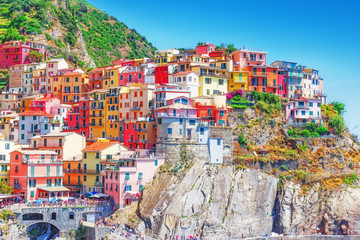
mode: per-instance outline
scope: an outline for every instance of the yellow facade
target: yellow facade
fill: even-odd
[[[119,93],[121,89],[121,87],[118,87],[114,88],[108,88],[108,91],[106,95],[106,108],[105,106],[106,112],[105,110],[106,117],[105,115],[106,123],[105,121],[106,138],[107,138],[111,140],[119,140],[119,121],[118,117],[119,113]]]
[[[234,72],[230,72],[229,76],[228,91],[229,92],[231,92],[235,90],[248,90],[248,79],[249,73],[246,71],[232,71]]]
[[[4,163],[0,164],[0,181],[4,181],[8,183],[10,183],[9,179],[10,175],[10,162],[8,163]]]
[[[227,71],[225,70],[214,67],[202,66],[194,66],[190,69],[199,75],[199,96],[206,96],[222,94],[226,93],[228,90],[228,82]]]
[[[89,140],[94,140],[97,138],[105,138],[106,136],[105,120],[106,106],[106,95],[108,91],[106,90],[96,90],[91,92],[90,106],[89,115]]]
[[[84,188],[84,192],[92,192],[94,191],[101,192],[103,187],[103,180],[101,174],[101,162],[105,162],[107,159],[111,159],[120,151],[128,150],[124,146],[119,143],[113,142],[108,141],[110,140],[98,140],[98,141],[89,146],[83,150],[83,179],[82,183]]]
[[[120,66],[116,66],[114,67],[106,68],[105,70],[103,83],[102,87],[104,90],[108,88],[109,87],[118,87],[119,85],[119,70]]]

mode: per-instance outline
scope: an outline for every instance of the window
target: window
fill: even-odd
[[[158,161],[159,160],[155,159],[155,166],[158,166]]]
[[[83,181],[86,182],[87,180],[87,176],[85,174],[83,177]]]
[[[172,133],[172,128],[168,128],[168,135],[171,135]]]
[[[31,191],[31,197],[34,197],[35,196],[34,191]]]
[[[74,214],[75,213],[71,212],[69,214],[69,219],[72,220],[74,219]]]
[[[309,102],[309,107],[313,107],[313,102]]]
[[[223,85],[224,84],[224,80],[223,79],[219,79],[219,85]]]
[[[51,220],[56,220],[56,213],[54,211],[51,215]]]
[[[131,191],[131,185],[125,185],[125,190],[124,188],[125,192],[130,191]]]
[[[301,115],[306,115],[306,111],[301,111]]]
[[[62,147],[62,139],[59,139],[59,147]]]
[[[219,114],[222,118],[224,115],[224,111],[220,111]]]
[[[221,145],[221,139],[217,139],[217,144],[218,146]]]
[[[205,83],[207,84],[211,84],[211,78],[205,78]]]
[[[138,174],[138,180],[143,180],[143,174],[144,173],[140,172]]]
[[[87,152],[83,153],[83,158],[86,159],[87,157],[87,153],[85,153]]]
[[[200,135],[204,135],[204,128],[200,128]]]
[[[10,149],[10,144],[8,143],[5,144],[5,149]]]
[[[130,178],[130,174],[129,173],[125,173],[125,180],[129,180]]]
[[[321,103],[317,103],[317,106],[320,107],[321,107]]]
[[[99,159],[100,157],[100,153],[96,153],[96,159]]]
[[[313,111],[309,111],[309,115],[312,116],[313,116]]]
[[[143,191],[143,185],[139,185],[139,192]]]
[[[195,120],[190,120],[189,123],[191,125],[195,125]]]

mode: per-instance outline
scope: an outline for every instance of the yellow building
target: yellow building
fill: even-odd
[[[90,100],[89,121],[89,141],[94,140],[97,138],[105,138],[106,136],[105,122],[106,102],[106,95],[108,92],[108,90],[95,90],[90,93]]]
[[[1,148],[0,155],[0,181],[4,181],[8,183],[10,183],[9,179],[10,175],[10,153],[15,150],[19,150],[21,146],[19,145],[15,145],[15,142],[2,139],[0,139],[0,150]]]
[[[226,70],[214,67],[206,66],[194,66],[190,69],[199,75],[199,96],[206,96],[222,94],[227,93],[228,89],[228,81],[227,72]]]
[[[98,141],[85,148],[83,151],[83,177],[82,181],[83,187],[83,193],[90,192],[103,192],[103,187],[104,179],[102,179],[101,174],[101,163],[108,159],[112,159],[118,152],[123,151],[128,149],[118,142],[106,140],[98,140]]]
[[[13,140],[17,141],[18,139],[18,123],[19,117],[18,119],[18,114],[13,113],[11,114],[1,115],[0,118],[0,138],[8,140]]]
[[[229,76],[228,91],[229,92],[231,92],[235,90],[248,90],[248,79],[249,73],[246,71],[232,71],[234,72],[230,72]]]
[[[105,126],[106,138],[112,140],[119,140],[119,117],[118,119],[119,111],[119,94],[121,90],[122,87],[109,87],[106,96],[105,121],[106,119]]]
[[[180,51],[176,49],[167,49],[169,50],[165,50],[161,51],[159,55],[158,55],[154,58],[154,62],[159,65],[164,65],[170,62],[174,61],[175,57],[174,55],[180,54]]]
[[[109,87],[118,87],[119,85],[119,71],[121,72],[127,67],[122,67],[118,65],[116,65],[112,67],[106,67],[105,70],[104,74],[104,78],[102,86],[103,89],[107,89]]]

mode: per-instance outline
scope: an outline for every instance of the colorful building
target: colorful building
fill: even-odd
[[[0,69],[8,69],[14,65],[25,64],[36,62],[44,61],[46,58],[39,59],[35,59],[34,55],[30,55],[31,51],[35,51],[45,56],[45,45],[32,42],[11,41],[0,44]]]
[[[60,132],[60,124],[53,121],[54,115],[49,114],[42,111],[31,111],[29,110],[19,114],[19,137],[18,142],[21,144],[30,144],[31,137],[38,135],[44,135],[49,133]]]
[[[125,146],[131,150],[140,149],[150,149],[155,152],[156,142],[156,125],[155,118],[151,117],[140,117],[136,120],[125,120],[123,127],[123,141]]]
[[[95,90],[90,93],[90,100],[89,121],[89,139],[93,141],[98,138],[104,138],[106,137],[105,126],[105,115],[106,99],[106,95],[108,92],[108,90]]]
[[[279,71],[284,71],[282,72],[287,73],[286,82],[287,80],[287,97],[290,98],[298,98],[302,96],[303,90],[302,80],[303,76],[303,67],[294,62],[282,61],[276,61],[270,65],[279,69]]]
[[[198,96],[202,96],[204,95],[208,96],[212,95],[223,94],[227,92],[228,90],[228,78],[226,70],[223,70],[215,67],[205,66],[195,66],[191,67],[192,71],[199,75],[199,92]]]
[[[121,208],[131,204],[132,202],[140,200],[145,184],[152,180],[158,167],[164,163],[165,157],[156,156],[148,157],[150,156],[136,157],[137,153],[133,151],[126,151],[121,153],[113,159],[108,159],[102,162],[103,168],[102,176],[104,177],[104,184],[105,188],[104,193],[112,196],[116,208]]]
[[[16,150],[10,153],[10,157],[11,161],[10,166],[10,185],[14,190],[14,194],[18,195],[28,201],[42,200],[49,201],[54,198],[59,199],[68,200],[69,196],[69,189],[62,186],[63,168],[63,162],[57,158],[57,153],[53,151],[31,150]]]
[[[237,90],[248,90],[248,86],[249,72],[245,71],[233,71],[229,73],[229,79],[228,88],[228,92],[231,92]]]
[[[108,159],[112,159],[118,152],[128,150],[118,142],[105,140],[99,140],[84,149],[83,150],[83,161],[82,159],[83,165],[83,193],[90,192],[103,192],[103,179],[101,179],[101,162]]]
[[[196,47],[196,54],[200,55],[203,54],[208,54],[213,51],[215,51],[215,45],[213,44],[203,44],[205,45],[200,45]]]
[[[300,126],[304,125],[308,123],[316,123],[321,124],[322,122],[321,103],[321,98],[307,98],[301,97],[298,99],[293,99],[285,105],[285,114],[287,123],[295,125]]]
[[[170,84],[174,84],[180,87],[180,88],[188,90],[190,93],[190,98],[197,97],[199,93],[199,85],[200,87],[199,80],[199,75],[194,72],[190,71],[188,72],[179,72],[170,76],[169,78],[169,82]]]
[[[260,66],[256,65],[249,65],[243,69],[249,73],[248,88],[249,91],[256,91],[266,93],[271,93],[277,95],[278,95],[278,91],[279,87],[278,82],[278,71],[276,67],[273,67],[264,65]]]
[[[17,144],[13,141],[6,140],[2,139],[0,139],[0,181],[5,181],[6,183],[10,183],[9,179],[10,175],[10,153],[15,150],[18,149],[19,149],[19,145],[15,145]]]
[[[186,89],[184,89],[174,84],[168,84],[168,85],[157,87],[155,91],[154,92],[154,105],[155,109],[158,108],[165,106],[168,100],[176,98],[182,96],[189,98],[190,98],[190,91]]]
[[[230,56],[233,61],[235,71],[240,71],[247,66],[251,65],[262,66],[266,65],[266,54],[268,53],[261,51],[253,51],[245,49],[241,49],[232,53],[231,54]]]

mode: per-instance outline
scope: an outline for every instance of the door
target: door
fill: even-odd
[[[96,164],[96,172],[99,173],[100,171],[100,165],[98,164]]]
[[[191,138],[191,135],[192,129],[187,129],[187,137],[190,138]]]

